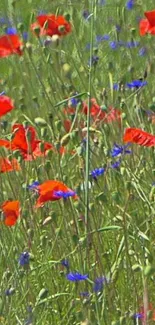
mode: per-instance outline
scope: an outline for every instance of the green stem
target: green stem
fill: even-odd
[[[89,181],[90,161],[90,134],[89,130],[90,126],[90,119],[91,99],[91,91],[92,71],[92,66],[93,46],[93,34],[94,20],[94,16],[95,0],[92,0],[91,9],[92,15],[90,25],[90,64],[89,71],[88,90],[88,103],[87,118],[87,122],[86,149],[86,166],[85,185],[85,234],[88,234],[89,232]],[[88,243],[87,241],[86,258],[86,262],[87,260],[89,246],[88,248]]]

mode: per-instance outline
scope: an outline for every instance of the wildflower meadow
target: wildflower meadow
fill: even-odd
[[[50,0],[0,0],[0,248],[0,324],[11,325],[150,325],[155,323],[155,2],[151,0]]]

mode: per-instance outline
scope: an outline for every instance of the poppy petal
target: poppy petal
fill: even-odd
[[[2,95],[0,97],[0,117],[6,114],[14,108],[14,105],[12,99],[6,96]]]
[[[155,146],[155,136],[144,131],[140,129],[134,128],[127,128],[123,137],[123,140],[125,143],[128,142],[139,144],[139,145],[144,146],[150,147]]]
[[[155,26],[155,10],[151,10],[153,11],[148,11],[144,13],[151,26]]]

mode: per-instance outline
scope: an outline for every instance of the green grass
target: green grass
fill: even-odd
[[[1,156],[14,156],[20,161],[22,171],[0,174],[0,203],[8,199],[19,200],[21,205],[21,218],[14,227],[8,228],[1,221],[0,238],[0,277],[1,281],[0,300],[0,324],[14,325],[21,324],[49,325],[53,324],[78,325],[127,325],[142,324],[141,320],[135,320],[132,315],[139,312],[141,307],[151,303],[155,308],[155,293],[154,289],[155,273],[155,224],[154,220],[155,210],[155,190],[152,184],[155,180],[154,148],[147,148],[136,145],[131,146],[132,154],[122,156],[121,168],[115,169],[108,168],[95,182],[89,173],[96,168],[108,166],[119,159],[109,156],[114,143],[123,144],[123,135],[125,128],[130,126],[140,128],[155,135],[155,126],[145,113],[155,101],[154,65],[155,53],[154,36],[140,37],[136,17],[144,17],[144,11],[154,9],[153,1],[149,0],[144,3],[138,0],[131,12],[125,8],[126,0],[115,1],[107,0],[105,6],[96,1],[39,1],[0,1],[0,17],[7,17],[13,21],[13,25],[21,36],[23,31],[28,32],[28,40],[25,44],[23,56],[14,55],[0,59],[0,92],[5,91],[7,95],[15,100],[15,109],[1,119],[8,122],[5,129],[1,124],[0,139],[8,139],[11,133],[11,125],[17,122],[35,126],[39,139],[50,142],[58,149],[65,134],[64,121],[68,117],[72,122],[72,130],[64,156],[50,150],[45,159],[41,158],[28,162],[23,160],[18,152],[9,153],[7,149],[0,148]],[[61,14],[70,13],[73,31],[59,42],[46,46],[30,30],[30,24],[34,22],[38,11]],[[101,123],[95,128],[92,118],[83,114],[81,107],[77,107],[75,118],[65,115],[64,110],[67,105],[67,99],[73,96],[76,92],[80,93],[80,101],[88,101],[95,97],[99,105],[112,106],[122,111],[122,124],[120,129],[117,123]],[[62,181],[69,187],[77,192],[79,200],[70,199],[46,203],[44,207],[35,210],[36,195],[27,190],[27,186],[37,179],[41,183],[49,179],[56,179]],[[146,71],[148,85],[138,90],[129,90],[113,91],[113,83],[125,83],[143,77]],[[134,48],[119,47],[113,51],[110,47],[108,41],[95,42],[96,35],[110,35],[110,41],[139,41],[140,45]],[[70,270],[90,275],[88,280],[76,283],[66,280],[67,269],[60,264],[63,259],[69,260]],[[93,291],[95,278],[103,276],[109,280],[98,294]],[[19,255],[26,250],[31,254],[29,267],[21,267],[18,262]],[[88,63],[92,54],[100,57],[98,63],[89,67]],[[87,22],[83,17],[82,12],[85,8],[93,14]],[[7,24],[0,24],[0,35],[4,35]],[[146,47],[147,51],[145,56],[138,56],[141,47]],[[82,151],[82,141],[85,136],[89,140]],[[94,130],[86,128],[86,132],[81,132],[81,122],[85,128],[90,125]],[[11,295],[6,296],[5,292],[9,287],[14,289]],[[154,323],[150,315],[144,325]],[[81,297],[80,292],[89,292],[89,297]],[[115,25],[121,26],[121,33],[116,31]],[[27,312],[30,305],[33,312]],[[46,121],[35,120],[40,117]],[[85,48],[90,42],[90,49]],[[26,323],[29,318],[32,322]]]

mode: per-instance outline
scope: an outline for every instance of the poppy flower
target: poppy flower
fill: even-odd
[[[91,105],[90,114],[93,119],[95,123],[97,123],[101,121],[108,124],[113,122],[116,121],[118,122],[121,127],[121,111],[118,111],[120,110],[114,108],[111,106],[106,110],[108,111],[103,111],[99,105],[97,103],[95,98],[92,98],[91,101]],[[86,116],[88,111],[88,107],[87,103],[84,102],[83,105],[83,112]]]
[[[2,206],[1,204],[1,209],[4,215],[4,224],[7,226],[12,226],[16,224],[16,222],[20,215],[20,204],[18,200],[16,201],[8,201],[10,200],[3,202]]]
[[[41,15],[37,16],[37,20],[35,23],[31,24],[31,28],[34,32],[38,37],[38,33],[35,32],[35,29],[40,28],[39,36],[46,35],[53,37],[52,36],[54,35],[63,36],[71,32],[71,26],[70,22],[67,21],[64,16],[57,16],[53,14],[48,14],[50,15]]]
[[[22,43],[18,35],[4,35],[0,37],[0,57],[6,57],[10,55],[15,54],[22,55],[23,53],[21,47],[22,49]]]
[[[14,105],[12,99],[7,96],[3,95],[0,95],[0,117],[2,117],[2,116],[7,114],[9,112],[14,108]]]
[[[144,19],[140,20],[139,27],[141,37],[142,36],[147,35],[145,34],[150,34],[155,35],[155,10],[151,11],[149,11],[144,13],[146,17],[146,19]]]
[[[36,131],[34,127],[30,126],[25,127],[21,124],[14,124],[12,128],[13,138],[11,141],[1,139],[0,142],[0,146],[2,146],[13,151],[15,150],[19,150],[23,156],[24,160],[32,160],[45,155],[48,150],[53,149],[53,145],[47,142],[41,142],[43,141],[37,139],[36,136]],[[40,145],[40,144],[43,144],[43,147],[41,152]]]
[[[11,161],[7,158],[4,158],[0,157],[0,173],[2,173],[14,171],[20,171],[21,169],[21,168],[17,160],[14,157]]]
[[[155,146],[155,136],[144,131],[140,129],[136,128],[127,128],[123,137],[123,141],[126,143],[127,142],[139,144],[139,145],[149,147]]]
[[[72,196],[75,198],[77,198],[77,196],[75,192],[69,188],[63,183],[59,181],[55,180],[48,180],[46,181],[40,185],[37,185],[36,188],[37,192],[38,190],[39,197],[36,204],[36,208],[41,207],[48,201],[54,201],[64,198],[66,199],[67,197]]]

